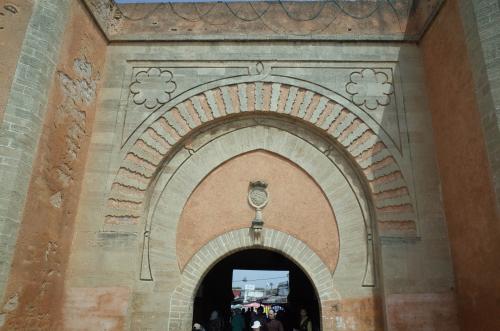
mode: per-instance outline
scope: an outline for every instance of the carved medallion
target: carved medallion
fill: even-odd
[[[269,196],[267,189],[268,184],[262,181],[257,181],[255,182],[251,182],[249,187],[248,200],[250,205],[257,210],[261,210],[265,207],[268,202]]]
[[[249,186],[248,199],[249,204],[253,207],[256,211],[255,217],[251,224],[251,229],[253,232],[254,239],[260,240],[260,234],[263,228],[264,223],[262,215],[262,210],[268,202],[269,198],[269,194],[267,190],[268,184],[262,181],[258,181],[254,182],[251,182]]]

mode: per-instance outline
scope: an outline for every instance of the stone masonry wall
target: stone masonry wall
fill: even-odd
[[[1,0],[0,5],[0,77],[3,77],[0,81],[0,124],[3,119],[3,115],[10,90],[12,81],[15,71],[28,23],[32,13],[33,4],[33,0],[19,0],[13,1]]]
[[[0,301],[0,330],[160,329],[190,329],[190,292],[212,262],[229,251],[251,246],[245,229],[228,222],[234,233],[208,226],[194,231],[199,213],[192,207],[176,232],[183,204],[170,209],[192,193],[203,179],[193,180],[217,158],[223,162],[233,146],[249,146],[264,136],[269,147],[278,127],[296,139],[282,146],[292,156],[300,158],[307,135],[327,133],[346,160],[334,164],[347,173],[355,199],[343,195],[338,184],[330,190],[342,196],[342,205],[358,200],[357,208],[333,210],[333,224],[339,224],[339,238],[323,233],[314,244],[312,233],[277,222],[265,244],[271,249],[291,249],[320,285],[319,294],[329,308],[324,312],[325,330],[372,330],[375,318],[367,318],[360,327],[363,316],[384,316],[384,330],[458,331],[455,288],[462,330],[499,330],[498,304],[500,297],[498,253],[500,232],[498,202],[498,71],[498,3],[493,0],[481,0],[471,4],[449,0],[444,6],[419,45],[383,42],[371,43],[228,41],[229,35],[219,35],[221,41],[142,44],[117,43],[109,45],[82,1],[58,0],[0,2],[0,36],[1,50],[0,121]],[[190,140],[209,127],[213,139],[203,165],[193,166],[206,136]],[[259,134],[253,137],[251,129],[231,137],[232,119],[254,121]],[[155,15],[138,21],[148,37],[157,20]],[[321,157],[334,158],[333,149],[314,140]],[[110,14],[109,2],[88,0],[87,4]],[[325,243],[340,249],[339,256],[331,256],[319,247]],[[362,282],[353,283],[351,265],[357,265],[355,273],[366,275]],[[113,17],[109,24],[128,16],[123,11]],[[200,264],[207,251],[211,254],[211,263]],[[190,231],[196,232],[198,243],[190,243]],[[346,247],[346,240],[356,239],[357,247]],[[456,281],[452,275],[449,235]],[[177,178],[178,187],[168,184],[169,178]],[[312,227],[321,223],[304,216]],[[313,164],[308,174],[323,169]],[[330,273],[337,264],[345,269]],[[252,214],[241,210],[237,214],[244,217]],[[320,185],[335,176],[325,176]]]
[[[79,196],[85,165],[89,138],[92,132],[93,119],[97,106],[98,88],[104,66],[106,44],[101,34],[80,2],[72,1],[71,14],[64,33],[60,54],[53,77],[44,84],[50,85],[49,98],[41,137],[38,147],[28,192],[5,298],[2,309],[4,330],[60,330],[61,312],[66,267],[73,235],[73,225],[77,210]]]
[[[0,195],[0,298],[4,297],[6,283],[8,278],[18,231],[26,201],[28,188],[46,109],[50,84],[58,57],[62,36],[67,18],[69,1],[40,0],[36,3],[26,31],[5,109],[3,120],[0,127],[0,184],[2,188]]]
[[[387,221],[374,225],[380,232],[388,222],[395,227],[383,240],[376,239],[377,273],[388,330],[457,330],[453,288],[454,284],[447,240],[447,232],[441,203],[430,114],[427,108],[421,54],[414,44],[343,44],[248,42],[227,42],[203,43],[164,43],[145,46],[137,44],[110,44],[108,55],[108,67],[99,104],[105,111],[98,113],[90,148],[90,156],[76,222],[76,233],[68,269],[65,305],[66,326],[68,330],[81,328],[82,323],[97,325],[109,323],[111,329],[157,328],[166,323],[171,296],[183,277],[175,252],[178,217],[190,192],[186,187],[196,187],[202,168],[229,149],[249,145],[248,138],[225,145],[213,143],[213,156],[181,176],[158,204],[154,194],[161,194],[166,184],[161,174],[176,174],[187,157],[200,153],[189,143],[193,134],[213,125],[215,133],[224,122],[231,129],[230,119],[245,116],[259,124],[263,115],[309,125],[305,131],[328,133],[339,139],[338,145],[355,143],[353,150],[370,152],[360,156],[359,168],[366,167],[365,176],[385,176],[400,168],[404,177],[390,176],[375,184],[384,188],[371,191]],[[354,326],[341,323],[364,309],[363,302],[345,302],[345,309],[338,312],[338,328],[348,330]],[[414,212],[406,215],[415,219],[413,230],[408,237],[404,222],[394,222],[391,212],[398,211],[403,215],[410,201]],[[174,317],[178,320],[188,321],[183,308],[173,303]],[[416,324],[414,316],[406,313],[406,307],[419,307],[420,324]],[[360,282],[357,289],[347,288],[348,294],[358,291],[372,292],[370,287],[362,287]],[[150,229],[148,223],[151,217],[160,220]],[[147,254],[151,259],[152,273],[148,273]],[[363,135],[370,127],[377,135]],[[379,139],[389,146],[387,151],[382,143],[374,147]],[[296,135],[303,131],[296,128],[289,131]],[[355,162],[342,169],[358,167]],[[294,151],[295,143],[284,147]],[[324,95],[343,105],[337,106]],[[340,234],[340,247],[346,247]],[[364,197],[360,204],[370,204]],[[325,146],[322,153],[330,154]]]

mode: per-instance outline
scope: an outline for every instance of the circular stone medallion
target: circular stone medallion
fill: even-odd
[[[261,209],[267,204],[269,197],[267,190],[267,184],[263,182],[259,181],[258,182],[254,182],[250,183],[250,186],[248,196],[248,200],[251,206],[257,209]]]

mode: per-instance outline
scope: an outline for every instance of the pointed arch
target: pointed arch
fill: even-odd
[[[347,104],[306,88],[280,82],[260,81],[220,86],[191,96],[167,110],[162,112],[143,129],[128,145],[113,183],[108,201],[108,211],[105,222],[109,224],[133,224],[138,222],[143,213],[148,189],[163,162],[174,151],[181,141],[199,128],[223,118],[240,114],[272,113],[276,116],[284,116],[308,123],[314,126],[335,141],[351,159],[365,179],[376,213],[377,227],[380,235],[401,237],[416,236],[417,232],[415,210],[408,185],[398,162],[398,157],[391,152],[387,139],[381,139],[384,133]]]

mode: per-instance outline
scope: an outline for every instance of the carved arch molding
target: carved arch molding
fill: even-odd
[[[270,229],[263,229],[263,241],[258,246],[253,243],[248,234],[248,229],[241,229],[228,232],[210,241],[195,254],[186,266],[180,279],[180,283],[171,296],[167,331],[190,330],[193,310],[194,298],[199,285],[207,271],[219,261],[225,257],[240,250],[257,247],[279,252],[297,264],[307,275],[316,290],[321,313],[321,323],[324,330],[334,330],[332,317],[336,301],[340,299],[340,295],[333,286],[334,280],[328,268],[318,255],[303,242],[285,233]]]
[[[344,99],[317,92],[312,88],[291,85],[270,77],[263,81],[217,86],[186,98],[174,104],[168,103],[156,111],[139,129],[125,147],[119,168],[111,187],[105,224],[137,224],[144,214],[147,203],[148,191],[164,161],[168,159],[197,128],[243,113],[272,113],[276,116],[288,117],[314,126],[335,142],[337,147],[349,157],[363,178],[375,212],[376,224],[379,236],[398,237],[413,237],[417,235],[415,208],[405,176],[389,139],[385,139],[383,132],[374,122],[364,117],[355,105]]]
[[[317,292],[320,303],[323,330],[333,330],[335,304],[340,300],[352,296],[357,297],[372,296],[376,283],[376,266],[372,240],[371,219],[362,185],[352,166],[345,156],[336,149],[329,149],[331,143],[308,128],[301,127],[289,119],[277,118],[248,117],[244,118],[234,118],[197,134],[187,148],[179,149],[163,166],[148,194],[148,209],[142,255],[140,279],[135,281],[139,289],[144,287],[144,281],[154,281],[154,288],[159,290],[143,293],[143,300],[155,303],[155,311],[169,330],[190,330],[192,315],[191,307],[196,290],[205,275],[220,259],[239,250],[255,247],[274,250],[290,258],[308,275]],[[287,233],[266,227],[259,241],[253,239],[247,227],[224,233],[207,242],[192,255],[186,264],[179,263],[176,250],[177,230],[185,204],[199,183],[215,169],[229,160],[254,150],[262,150],[279,155],[301,168],[318,184],[335,214],[340,241],[339,260],[335,266],[330,266],[310,247],[299,237],[294,237]]]

